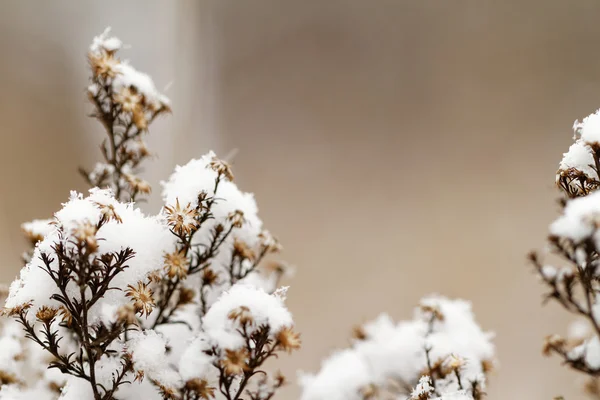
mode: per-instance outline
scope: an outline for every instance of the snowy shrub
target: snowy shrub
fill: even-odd
[[[557,185],[567,197],[561,201],[562,213],[549,227],[548,246],[543,255],[532,253],[530,258],[541,280],[548,289],[545,299],[555,301],[576,317],[565,336],[554,334],[547,337],[544,346],[544,353],[557,355],[569,367],[584,374],[586,392],[596,398],[600,398],[600,383],[597,378],[600,373],[600,262],[599,254],[600,242],[600,191],[596,191],[600,186],[600,110],[581,121],[574,124],[574,141],[560,163],[556,178]]]
[[[356,329],[351,348],[339,351],[323,361],[321,369],[316,375],[303,375],[300,382],[303,388],[302,400],[355,400],[381,398],[425,400],[430,399],[479,400],[484,395],[486,373],[493,367],[494,347],[491,341],[493,335],[482,331],[475,321],[470,303],[460,300],[450,300],[436,295],[422,299],[413,319],[395,324],[385,313],[374,321]]]
[[[260,268],[261,262],[281,248],[277,240],[262,227],[254,197],[236,187],[229,164],[210,153],[177,169],[163,185],[164,208],[156,215],[146,215],[136,207],[136,200],[150,193],[150,185],[136,175],[141,164],[150,154],[143,139],[154,119],[170,111],[169,100],[157,90],[151,78],[116,56],[123,43],[107,31],[95,38],[88,55],[93,78],[87,92],[95,110],[93,116],[103,125],[107,136],[101,147],[103,160],[89,172],[81,171],[92,188],[85,194],[73,192],[53,218],[24,224],[23,229],[34,246],[25,256],[27,263],[7,292],[0,342],[0,399],[124,400],[129,399],[270,399],[284,383],[283,375],[264,372],[264,363],[280,353],[299,349],[300,343],[291,315],[284,303],[287,288],[276,288],[285,266],[271,260],[271,268]]]

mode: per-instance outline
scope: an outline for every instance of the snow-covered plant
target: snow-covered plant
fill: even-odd
[[[52,219],[35,221],[22,226],[34,247],[26,256],[28,262],[7,292],[0,342],[0,400],[38,399],[88,400],[167,399],[194,400],[211,398],[269,400],[285,382],[280,374],[270,375],[263,370],[265,361],[301,346],[291,315],[284,304],[286,288],[276,288],[285,266],[271,261],[271,269],[258,268],[262,260],[281,249],[276,239],[262,228],[254,198],[236,187],[229,164],[210,153],[177,169],[163,185],[164,208],[156,215],[145,215],[134,203],[140,195],[150,194],[150,185],[135,175],[141,162],[150,155],[142,139],[155,118],[170,111],[169,100],[156,89],[150,77],[116,56],[123,43],[107,31],[95,38],[88,55],[93,78],[87,92],[95,108],[94,117],[101,122],[108,136],[101,147],[104,160],[85,176],[92,187],[87,195],[74,192]]]
[[[416,311],[413,319],[396,324],[385,313],[373,321],[355,329],[351,348],[338,351],[322,362],[321,370],[315,375],[303,375],[300,380],[303,388],[302,400],[326,400],[397,399],[424,400],[432,399],[455,400],[480,400],[484,394],[487,374],[493,366],[494,347],[491,341],[493,335],[482,331],[474,319],[470,303],[462,300],[451,300],[438,296],[431,296],[423,299]]]
[[[600,374],[600,234],[600,191],[596,191],[600,186],[600,110],[581,121],[574,124],[574,141],[560,163],[556,178],[557,185],[567,197],[561,201],[562,209],[561,215],[549,226],[548,246],[543,256],[532,252],[530,258],[541,280],[549,288],[545,298],[559,303],[563,308],[577,317],[570,327],[565,338],[556,334],[547,336],[543,352],[548,355],[554,354],[560,357],[564,363],[573,369],[582,372],[586,378],[585,388],[588,394],[600,400],[600,382],[597,378]]]

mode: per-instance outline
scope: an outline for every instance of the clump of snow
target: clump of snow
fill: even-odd
[[[584,118],[581,122],[577,121],[574,124],[574,129],[580,136],[583,141],[589,144],[600,144],[600,109],[592,114]]]
[[[240,284],[236,284],[223,294],[219,298],[210,308],[202,320],[202,324],[207,340],[223,349],[236,349],[241,347],[245,344],[244,339],[238,330],[239,324],[228,316],[231,312],[242,307],[247,307],[252,316],[253,322],[250,328],[249,333],[263,325],[269,325],[271,334],[276,334],[282,329],[293,325],[292,317],[279,296],[269,294],[260,289]]]
[[[354,342],[351,348],[337,352],[324,361],[319,372],[314,375],[304,375],[300,381],[303,388],[302,400],[361,400],[361,389],[370,384],[384,385],[389,379],[416,384],[427,367],[426,348],[433,363],[456,354],[466,361],[460,372],[465,382],[476,381],[482,385],[484,382],[482,362],[492,360],[494,356],[494,346],[491,341],[493,335],[483,331],[475,321],[470,303],[462,300],[451,300],[437,296],[432,296],[422,300],[422,306],[416,310],[414,319],[396,324],[385,314],[363,327],[365,338]],[[458,392],[459,388],[456,380],[448,379],[438,389],[448,393]],[[431,316],[426,310],[436,309],[443,318],[438,318],[431,322]]]
[[[572,168],[576,169],[584,173],[588,177],[598,178],[598,174],[594,168],[595,163],[592,151],[585,141],[582,140],[578,140],[571,145],[567,153],[564,153],[561,161],[559,165],[559,171],[566,171]]]
[[[594,235],[594,239],[600,244],[597,240],[596,236],[596,227],[600,220],[600,192],[594,192],[584,197],[580,197],[569,201],[563,211],[563,214],[552,223],[549,229],[551,234],[562,238],[566,238],[579,243]]]

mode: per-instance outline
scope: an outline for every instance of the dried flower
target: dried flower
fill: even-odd
[[[172,279],[176,277],[182,279],[186,277],[188,272],[189,261],[183,249],[165,255],[165,263],[164,267],[167,272],[168,277]]]
[[[279,331],[276,336],[276,339],[280,347],[285,351],[291,354],[291,351],[299,349],[301,345],[300,334],[293,331],[292,327],[286,327]]]
[[[233,244],[234,254],[243,260],[254,260],[256,256],[254,252],[250,249],[246,243],[236,239]]]
[[[173,227],[175,232],[180,235],[188,235],[197,229],[197,223],[196,219],[198,215],[197,211],[189,204],[182,209],[177,198],[175,206],[165,206],[165,212],[166,210],[168,224]]]
[[[229,213],[228,219],[232,224],[233,227],[237,228],[241,228],[245,221],[244,214],[241,210],[235,210],[235,211],[230,214]]]
[[[131,191],[137,193],[149,194],[151,191],[151,187],[148,182],[134,175],[130,174],[123,174],[124,177]]]
[[[136,287],[129,285],[125,295],[133,300],[133,305],[135,312],[140,314],[148,316],[152,310],[155,305],[153,297],[153,292],[148,286],[148,285],[142,282],[138,282]]]
[[[228,180],[233,182],[234,178],[230,165],[226,162],[214,156],[212,160],[209,164],[210,168],[214,170],[218,174],[223,176]]]
[[[245,306],[241,306],[237,308],[232,310],[228,314],[228,318],[232,320],[237,321],[242,325],[251,324],[253,321],[253,317],[251,312],[249,308]]]
[[[120,223],[124,222],[123,221],[117,213],[113,205],[111,204],[103,204],[96,202],[93,203],[99,208],[104,219],[104,220],[109,221],[114,220]]]
[[[98,245],[96,235],[97,230],[96,226],[86,221],[85,223],[80,223],[74,231],[73,236],[77,239],[79,243],[86,247],[89,253],[93,253],[98,249]]]
[[[191,288],[182,287],[179,292],[178,305],[183,305],[191,303],[193,301],[195,294],[194,290],[190,289]]]
[[[190,392],[197,395],[200,399],[209,400],[210,398],[214,398],[215,394],[215,388],[209,385],[208,381],[204,379],[194,378],[195,379],[188,380],[185,384],[185,389]]]
[[[203,269],[202,276],[202,281],[203,285],[207,286],[211,286],[215,284],[218,278],[218,274],[214,272],[211,268],[207,267]]]
[[[235,350],[225,349],[225,358],[221,360],[221,364],[223,368],[226,375],[230,376],[235,375],[239,375],[248,369],[247,361],[248,355],[247,350],[244,348]]]
[[[46,306],[42,306],[36,313],[36,317],[38,320],[47,324],[51,323],[54,319],[56,315],[58,310],[57,309]]]
[[[138,324],[138,320],[136,316],[136,311],[134,305],[130,304],[125,304],[127,305],[120,306],[117,310],[116,316],[118,321],[127,325]]]
[[[260,233],[259,237],[261,241],[261,245],[267,252],[272,253],[276,253],[282,251],[282,246],[276,238],[272,236],[270,232],[265,230]]]

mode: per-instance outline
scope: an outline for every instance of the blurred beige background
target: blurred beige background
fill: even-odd
[[[0,202],[1,279],[9,282],[19,270],[19,255],[26,245],[18,233],[21,221],[50,216],[68,196],[69,189],[86,189],[75,168],[95,162],[102,129],[84,115],[90,111],[83,89],[87,83],[85,52],[91,39],[108,25],[132,48],[125,53],[139,68],[149,72],[160,88],[173,81],[168,93],[173,100],[174,115],[155,124],[148,142],[161,156],[145,172],[157,191],[146,209],[158,210],[158,181],[168,176],[173,166],[213,148],[222,155],[237,147],[235,173],[242,188],[255,192],[265,224],[286,244],[285,257],[298,268],[288,300],[304,340],[303,351],[280,360],[284,371],[293,378],[296,369],[317,371],[320,360],[337,347],[346,345],[351,327],[387,310],[395,319],[407,318],[422,295],[434,292],[471,299],[481,325],[496,332],[500,368],[491,380],[489,399],[549,399],[561,393],[571,400],[581,398],[575,375],[564,370],[557,359],[544,359],[539,352],[544,335],[554,332],[565,333],[568,317],[555,306],[541,307],[541,288],[524,259],[529,249],[542,246],[548,223],[556,215],[554,173],[561,155],[571,142],[571,123],[600,107],[600,5],[597,1],[531,0],[293,0],[217,0],[213,1],[0,2],[0,96],[2,195]],[[292,384],[279,398],[296,399],[299,390]]]

